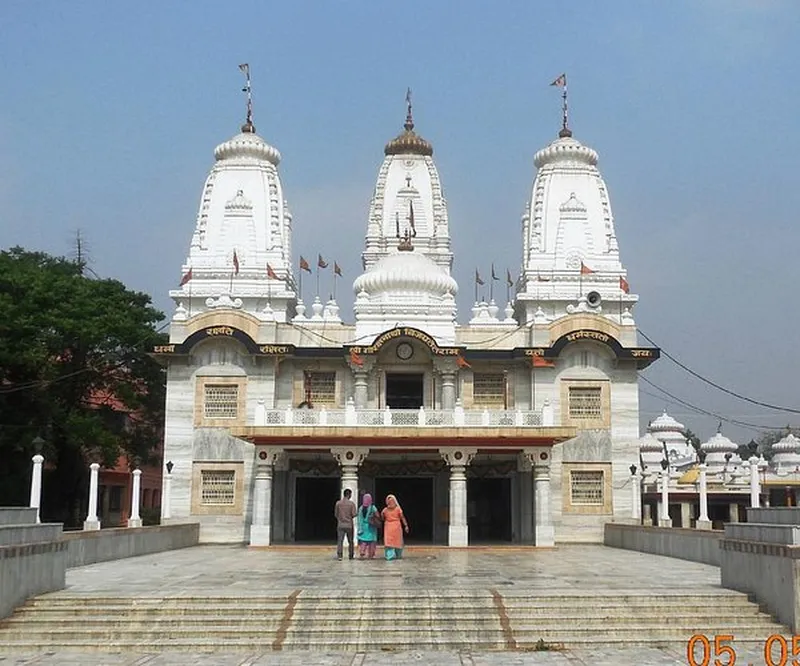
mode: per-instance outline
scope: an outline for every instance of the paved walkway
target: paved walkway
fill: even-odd
[[[302,588],[333,594],[355,590],[401,590],[411,595],[420,590],[449,590],[499,588],[506,596],[518,593],[567,594],[634,591],[712,593],[719,590],[719,568],[689,562],[595,545],[577,545],[548,550],[512,548],[482,549],[409,548],[403,561],[337,561],[332,548],[310,547],[286,547],[258,550],[229,546],[204,546],[72,569],[67,573],[67,589],[54,595],[165,596],[233,596],[262,595]],[[420,664],[482,666],[574,665],[599,666],[658,666],[687,664],[685,651],[678,648],[582,649],[537,653],[408,652],[398,653],[362,653],[280,652],[226,654],[223,647],[221,653],[84,653],[0,654],[0,666],[28,664],[75,666],[163,666],[170,665],[227,666],[407,666]],[[737,664],[764,664],[762,651],[742,646],[737,652]]]
[[[506,652],[480,653],[460,652],[347,653],[285,652],[235,655],[220,653],[108,654],[63,652],[34,655],[0,655],[0,665],[73,666],[418,666],[599,666],[687,666],[685,651],[674,649],[643,648],[622,650],[601,648],[592,650],[570,650],[562,652],[530,653],[512,653]],[[737,649],[736,664],[759,666],[765,663],[762,651],[754,649]],[[773,663],[781,663],[776,652]]]
[[[625,590],[697,591],[720,589],[719,568],[711,566],[596,545],[577,545],[545,550],[511,548],[479,549],[410,548],[403,560],[388,562],[382,559],[337,562],[333,548],[311,547],[286,547],[258,550],[227,546],[203,546],[88,566],[68,571],[66,595],[82,594],[120,596],[212,596],[261,595],[298,589],[334,591],[365,590],[402,590],[412,596],[416,590],[446,589],[450,590],[499,588],[504,594],[514,595],[514,591],[574,594],[583,590],[616,592]]]

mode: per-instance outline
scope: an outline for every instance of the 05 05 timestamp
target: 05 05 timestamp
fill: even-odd
[[[695,634],[687,642],[686,656],[688,666],[734,666],[737,662],[737,654],[733,635],[717,635],[710,638],[703,634]],[[800,666],[800,635],[795,635],[788,638],[778,634],[773,634],[766,638],[763,645],[763,666]],[[758,666],[752,662],[747,662],[747,666]]]

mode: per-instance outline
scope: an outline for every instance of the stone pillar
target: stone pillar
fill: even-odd
[[[162,520],[166,521],[171,518],[171,493],[172,477],[171,470],[167,469],[163,481],[162,504],[161,508],[162,516]]]
[[[470,463],[477,451],[475,448],[467,448],[451,449],[440,449],[440,454],[450,467],[449,498],[449,515],[448,546],[469,546],[469,541],[467,517],[467,497],[466,466]]]
[[[551,547],[555,545],[554,528],[552,519],[550,495],[550,467],[551,453],[548,447],[537,447],[523,450],[531,462],[533,473],[534,507],[534,525],[535,545],[542,547]]]
[[[631,516],[632,520],[639,522],[641,518],[641,501],[639,495],[639,478],[634,468],[634,470],[631,474],[630,482],[631,484]]]
[[[760,487],[758,457],[754,456],[749,459],[750,467],[750,502],[752,508],[759,508],[760,504]]]
[[[30,495],[30,508],[36,508],[36,522],[41,523],[40,514],[41,497],[42,485],[42,470],[44,458],[41,454],[35,454],[32,458],[33,466],[32,471]]]
[[[729,522],[734,523],[739,523],[739,508],[738,503],[729,503]]]
[[[252,520],[250,532],[250,546],[270,546],[272,541],[272,492],[273,470],[274,466],[283,455],[283,450],[268,447],[256,446],[256,457]]]
[[[140,469],[135,469],[132,473],[133,478],[132,483],[131,508],[131,514],[127,524],[128,527],[142,527],[142,522],[140,515],[141,478],[142,473]]]
[[[341,467],[341,493],[340,497],[343,497],[344,490],[349,488],[352,494],[351,498],[356,504],[358,501],[358,469],[360,465],[369,453],[369,449],[364,447],[337,447],[331,449],[331,452]]]
[[[704,462],[698,465],[699,475],[699,516],[696,524],[696,528],[701,529],[712,529],[712,524],[708,516],[707,474],[707,466]]]
[[[366,409],[368,405],[368,389],[369,375],[371,370],[374,365],[374,361],[370,359],[365,359],[362,357],[359,364],[350,359],[348,363],[354,378],[354,391],[353,395],[355,408],[359,410]]]
[[[520,543],[533,543],[534,539],[532,528],[533,528],[533,510],[532,483],[532,467],[529,457],[520,452],[517,457],[517,468],[519,483],[519,497],[520,517],[519,522],[520,526],[519,539]]]
[[[673,525],[669,515],[669,470],[662,470],[661,477],[661,512],[660,512],[658,525],[661,527],[670,527]]]
[[[456,403],[456,384],[455,386],[456,376],[455,372],[445,372],[441,373],[441,392],[442,399],[441,406],[443,410],[451,410],[455,409]]]
[[[643,510],[643,524],[646,526],[653,526],[654,522],[653,523],[652,510],[650,503],[644,505]]]
[[[456,406],[456,381],[458,366],[454,358],[450,357],[438,357],[434,359],[434,370],[439,373],[441,384],[441,409],[446,410],[455,410]],[[435,404],[432,400],[431,404]]]
[[[90,466],[90,480],[88,504],[88,512],[87,517],[84,523],[84,530],[100,530],[100,522],[97,515],[98,487],[99,464],[93,462]]]

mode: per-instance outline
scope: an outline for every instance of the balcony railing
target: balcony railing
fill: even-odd
[[[340,426],[353,427],[462,427],[470,428],[505,427],[521,428],[553,426],[553,409],[547,402],[540,411],[518,410],[465,409],[459,406],[451,410],[431,409],[358,409],[350,403],[345,409],[328,409],[324,407],[317,409],[269,409],[263,404],[257,404],[254,425],[272,427],[290,426],[295,427],[311,426],[334,427]]]

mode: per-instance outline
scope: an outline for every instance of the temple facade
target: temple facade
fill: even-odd
[[[249,115],[240,133],[215,148],[215,163],[205,183],[179,290],[169,292],[175,303],[168,343],[153,350],[167,367],[167,390],[162,521],[199,521],[202,542],[239,542],[257,545],[334,540],[333,505],[345,488],[374,494],[380,506],[388,493],[397,495],[411,526],[409,542],[462,546],[484,542],[550,546],[558,542],[599,542],[606,521],[638,522],[640,503],[630,465],[639,461],[638,371],[658,358],[659,350],[638,346],[632,309],[635,304],[620,257],[608,191],[597,167],[598,153],[573,138],[565,123],[556,139],[533,157],[537,171],[522,217],[518,280],[506,275],[512,296],[508,302],[479,298],[462,323],[458,316],[447,203],[431,144],[416,132],[410,101],[403,131],[385,146],[365,227],[362,274],[353,281],[354,322],[343,321],[336,300],[304,303],[297,287],[309,263],[291,252],[292,221],[279,173],[280,153],[257,134]]]

